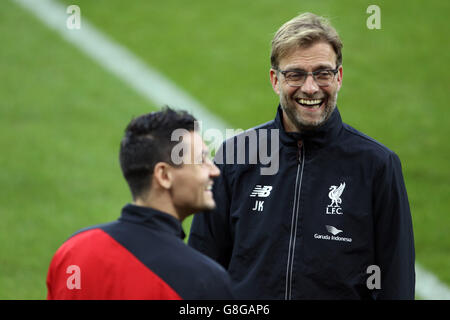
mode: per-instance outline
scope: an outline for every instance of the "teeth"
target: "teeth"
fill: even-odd
[[[207,192],[208,191],[212,191],[212,185],[210,185],[206,187]]]
[[[305,105],[316,105],[321,103],[323,101],[319,99],[309,100],[303,99],[299,99],[298,102]]]

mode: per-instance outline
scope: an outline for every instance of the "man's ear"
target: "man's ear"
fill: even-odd
[[[270,70],[270,79],[272,86],[273,89],[278,96],[280,94],[278,84],[279,80],[278,76],[277,71],[272,68]]]
[[[338,70],[337,78],[338,86],[338,91],[339,91],[342,85],[343,75],[343,69],[342,65],[341,65]]]
[[[153,175],[153,181],[157,183],[160,187],[166,189],[170,189],[173,183],[173,176],[172,167],[168,164],[164,162],[159,162],[155,165]]]

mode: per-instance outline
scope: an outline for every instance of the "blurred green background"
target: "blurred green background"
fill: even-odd
[[[64,1],[62,5],[77,4],[81,9],[81,28],[85,19],[173,81],[234,128],[248,128],[270,120],[274,117],[278,101],[269,84],[269,58],[271,38],[279,26],[299,13],[308,11],[328,17],[339,32],[344,43],[343,55],[344,79],[338,102],[343,121],[376,139],[396,152],[401,159],[413,217],[417,261],[450,286],[450,192],[448,92],[450,88],[449,67],[448,15],[450,2],[438,0],[420,1],[250,1],[146,1],[100,0]],[[0,153],[0,299],[42,299],[46,297],[45,279],[51,257],[64,240],[76,230],[86,226],[116,219],[122,206],[131,200],[126,184],[121,175],[118,160],[119,143],[125,127],[132,117],[155,110],[160,107],[145,99],[11,0],[1,0],[0,5]],[[366,27],[367,7],[376,3],[381,9],[381,30],[370,30]],[[191,219],[183,223],[187,234]]]

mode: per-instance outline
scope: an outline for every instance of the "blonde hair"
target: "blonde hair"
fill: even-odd
[[[272,41],[271,60],[272,69],[278,69],[280,59],[281,59],[292,49],[300,47],[308,47],[314,43],[321,41],[324,41],[330,44],[333,48],[336,54],[336,66],[342,65],[342,52],[341,52],[343,45],[339,36],[335,29],[330,24],[328,20],[324,18],[308,12],[299,15],[284,24],[276,33]]]

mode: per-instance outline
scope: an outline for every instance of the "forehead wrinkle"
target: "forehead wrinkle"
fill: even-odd
[[[321,42],[305,48],[303,47],[297,47],[290,50],[280,61],[280,68],[284,70],[291,69],[297,69],[307,71],[313,71],[321,67],[325,67],[333,69],[336,62],[336,55],[333,49],[329,44]],[[281,67],[284,63],[285,65]]]
[[[292,60],[290,60],[288,64],[281,69],[286,70],[292,70],[313,71],[322,68],[328,68],[332,69],[334,68],[334,64],[326,59],[323,59],[322,61],[321,57],[320,57],[314,56],[316,57],[295,58]]]

